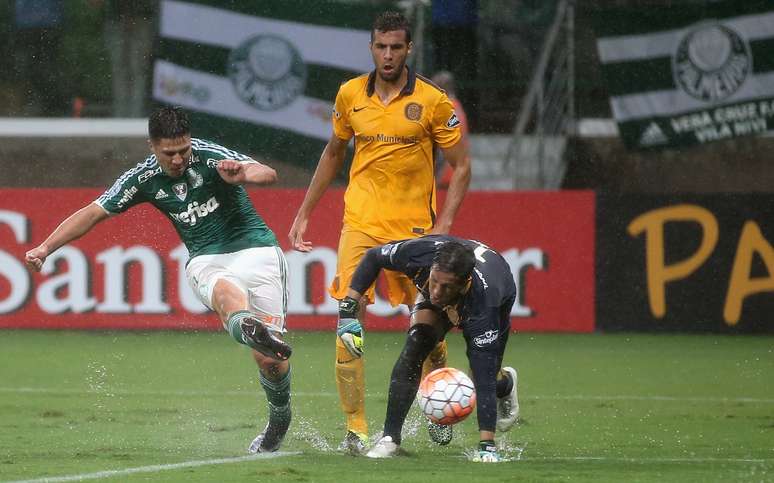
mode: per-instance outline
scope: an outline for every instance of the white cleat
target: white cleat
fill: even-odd
[[[393,440],[391,436],[383,436],[368,452],[366,456],[370,458],[390,458],[396,456],[398,453],[399,447]]]
[[[511,367],[504,367],[502,370],[512,379],[513,383],[512,389],[509,394],[497,399],[497,421],[496,428],[498,432],[505,432],[509,430],[519,418],[520,409],[518,400],[517,389],[517,385],[518,379],[516,370]]]

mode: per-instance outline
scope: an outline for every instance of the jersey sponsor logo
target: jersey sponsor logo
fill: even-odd
[[[368,106],[363,106],[361,107],[357,107],[353,108],[353,112],[358,112],[366,108]]]
[[[460,121],[455,112],[452,112],[452,114],[448,121],[447,121],[446,125],[448,128],[452,128],[456,127],[460,125]]]
[[[163,189],[159,189],[155,196],[156,201],[157,200],[166,198],[169,196],[167,192],[162,188]]]
[[[190,184],[192,189],[193,189],[203,186],[203,179],[202,175],[192,168],[189,167],[185,172]]]
[[[185,201],[185,200],[187,196],[188,188],[186,183],[178,183],[172,186],[173,191],[175,194],[181,201]]]
[[[118,200],[117,205],[120,209],[128,202],[132,199],[134,195],[138,192],[138,187],[133,186],[128,188],[123,191],[123,196]]]
[[[141,184],[143,183],[155,175],[161,173],[162,169],[159,165],[156,169],[146,171],[138,175],[138,183]]]
[[[499,330],[488,330],[480,335],[473,338],[474,344],[478,347],[483,347],[491,344],[497,340],[499,335]]]
[[[362,134],[357,135],[356,138],[359,143],[368,143],[376,141],[391,144],[415,144],[419,142],[419,138],[416,136],[410,136],[390,135],[379,133],[375,136]]]
[[[696,99],[706,102],[717,102],[729,97],[739,89],[750,73],[752,65],[752,58],[748,44],[739,34],[727,26],[715,23],[702,22],[681,40],[672,59],[673,67],[673,74],[676,84],[685,92]]]
[[[289,40],[274,34],[260,34],[250,38],[231,51],[228,61],[228,73],[238,97],[247,104],[261,111],[275,111],[287,106],[304,93],[307,76],[307,68],[298,50]]]
[[[191,226],[195,226],[201,218],[203,218],[216,211],[219,206],[217,199],[213,196],[208,200],[201,204],[195,201],[191,203],[189,203],[186,210],[179,213],[169,213],[174,220],[178,222],[185,223]]]
[[[414,102],[410,102],[412,103],[407,104],[404,110],[405,117],[412,121],[418,121],[421,117],[423,109],[423,106]]]

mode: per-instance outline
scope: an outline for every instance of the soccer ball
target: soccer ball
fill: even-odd
[[[420,408],[427,418],[436,423],[446,425],[455,424],[465,419],[475,408],[476,396],[473,382],[465,373],[457,369],[447,367],[434,370],[428,374],[420,384],[417,399]]]

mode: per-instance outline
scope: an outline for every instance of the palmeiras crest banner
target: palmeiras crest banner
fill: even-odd
[[[254,156],[313,166],[332,132],[330,120],[334,98],[341,83],[373,69],[369,46],[371,25],[378,13],[394,5],[390,2],[375,5],[325,0],[235,0],[227,2],[212,0],[181,1],[163,0],[161,4],[159,30],[153,79],[153,98],[160,103],[183,106],[193,113],[192,120],[196,136],[212,139]]]
[[[742,136],[758,135],[774,128],[774,0],[744,1],[730,0],[689,5],[679,2],[670,7],[619,8],[601,11],[596,18],[597,46],[604,76],[608,86],[611,108],[625,144],[630,148],[657,148],[692,145]]]

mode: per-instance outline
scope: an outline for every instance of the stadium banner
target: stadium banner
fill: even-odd
[[[325,0],[234,0],[227,2],[212,0],[179,1],[162,0],[153,77],[153,98],[160,103],[183,106],[192,112],[192,120],[202,138],[212,139],[251,155],[313,167],[332,132],[330,118],[336,94],[341,82],[374,69],[369,48],[371,25],[377,14],[393,4],[376,5]]]
[[[749,1],[724,0],[715,2],[675,2],[672,6],[624,7],[603,10],[595,14],[595,27],[598,37],[597,45],[604,78],[608,86],[611,108],[623,140],[629,148],[640,149],[695,145],[720,140],[763,133],[774,128],[774,28],[774,0]]]
[[[90,233],[50,255],[41,274],[28,273],[22,261],[25,252],[40,243],[68,214],[96,199],[102,191],[90,189],[0,189],[0,328],[37,328],[222,330],[217,318],[200,304],[189,287],[184,272],[188,254],[168,220],[146,203],[98,224]],[[594,327],[594,192],[499,193],[469,192],[455,222],[453,235],[477,239],[500,251],[510,264],[519,289],[519,298],[512,311],[513,330],[590,332]],[[315,246],[309,254],[290,250],[287,234],[305,190],[257,189],[248,191],[256,208],[276,233],[289,264],[288,330],[334,330],[338,311],[336,302],[325,291],[335,274],[337,248],[343,210],[343,190],[328,190],[317,207],[305,237]],[[369,307],[368,330],[406,330],[408,318],[405,307],[392,308],[378,293],[380,286],[377,282],[377,301]]]
[[[774,194],[718,194],[714,195],[651,196],[645,195],[597,195],[597,328],[604,330],[624,330],[686,332],[705,331],[727,333],[758,332],[774,333],[774,239]]]

